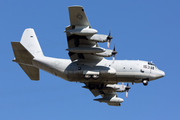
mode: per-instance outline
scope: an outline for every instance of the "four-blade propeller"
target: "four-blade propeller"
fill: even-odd
[[[112,40],[113,38],[111,35],[111,31],[110,29],[109,34],[107,37],[107,47],[109,48],[111,42],[111,38]],[[114,44],[114,48],[112,52],[113,59],[113,63],[114,63],[115,57],[117,53],[117,51],[115,51],[115,46]]]
[[[111,40],[113,37],[111,35],[111,31],[110,31],[108,36],[107,37],[107,47],[109,48],[111,41]]]
[[[125,88],[126,94],[126,99],[128,96],[129,89],[131,89],[129,86],[128,82],[127,85]],[[124,89],[124,82],[122,82],[122,85]]]
[[[126,92],[126,99],[128,97],[128,93],[130,88],[128,84],[127,85],[125,88]]]
[[[115,46],[114,44],[114,48],[112,52],[113,59],[113,63],[114,63],[115,57],[117,53],[116,49],[115,51]]]

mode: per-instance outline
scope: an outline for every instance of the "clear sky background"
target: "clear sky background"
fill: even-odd
[[[50,0],[1,0],[0,5],[0,53],[1,57],[0,68],[0,120],[74,120],[94,120],[98,119],[109,120],[130,120],[134,119],[139,120],[180,120],[180,95],[179,91],[180,79],[180,14],[180,0],[100,0]],[[116,59],[120,60],[129,59],[152,61],[156,64],[158,68],[166,72],[165,77],[151,82],[146,87],[141,84],[130,84],[129,98],[125,98],[125,93],[118,93],[118,96],[124,99],[121,107],[108,106],[107,104],[94,101],[92,100],[95,98],[89,90],[82,88],[83,84],[81,83],[69,82],[40,70],[40,82],[31,81],[28,77],[18,65],[12,61],[14,57],[10,42],[13,41],[20,41],[24,29],[32,27],[35,31],[43,51],[46,56],[69,59],[68,52],[64,50],[67,49],[67,43],[66,34],[63,32],[70,23],[69,19],[68,6],[72,5],[80,5],[84,7],[87,16],[92,27],[98,30],[98,33],[107,34],[111,29],[113,40],[110,48],[112,49],[115,43],[117,53]],[[99,45],[107,49],[105,43]]]

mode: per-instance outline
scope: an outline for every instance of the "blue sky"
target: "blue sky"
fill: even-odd
[[[180,58],[179,54],[180,50],[180,2],[179,0],[126,0],[111,1],[107,0],[100,1],[68,0],[64,1],[56,0],[47,1],[43,0],[2,0],[0,6],[0,38],[1,42],[0,53],[1,57],[0,82],[0,120],[37,120],[41,119],[46,120],[58,120],[56,119],[66,120],[75,119],[79,120],[102,119],[106,120],[111,119],[120,119],[133,120],[131,119],[145,120],[160,119],[167,120],[171,119],[176,120],[180,120],[180,102],[179,88],[180,82],[179,76],[180,68]],[[12,62],[14,58],[10,42],[13,41],[20,41],[24,29],[29,28],[34,28],[43,51],[46,56],[69,59],[68,52],[64,50],[67,49],[67,45],[66,36],[64,32],[65,28],[69,23],[68,6],[79,5],[83,6],[92,27],[98,30],[98,33],[106,34],[111,30],[113,38],[111,50],[116,43],[116,51],[118,51],[116,59],[137,59],[149,61],[153,61],[158,67],[166,73],[165,77],[152,82],[146,87],[141,84],[130,85],[131,89],[129,93],[129,97],[125,99],[125,93],[118,93],[118,96],[124,99],[121,107],[113,107],[106,104],[93,101],[94,97],[88,89],[81,88],[84,84],[69,82],[40,70],[40,82],[31,81],[23,71],[17,64]],[[99,45],[106,48],[106,43]]]

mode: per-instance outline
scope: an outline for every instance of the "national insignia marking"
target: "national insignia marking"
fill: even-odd
[[[82,20],[83,16],[81,14],[77,14],[76,17],[80,20]]]

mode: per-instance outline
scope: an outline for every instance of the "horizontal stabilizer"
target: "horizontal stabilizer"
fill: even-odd
[[[31,62],[34,57],[32,55],[20,42],[11,42],[14,54],[15,58],[16,59],[12,61],[22,64],[27,64],[31,65],[33,63]]]
[[[39,69],[35,67],[31,66],[23,65],[24,64],[19,64],[20,66],[28,76],[31,80],[39,80]]]
[[[39,69],[35,67],[33,67],[32,62],[33,58],[34,58],[32,54],[19,42],[11,42],[15,58],[13,61],[18,63],[20,66],[29,77],[32,80],[39,80]]]

